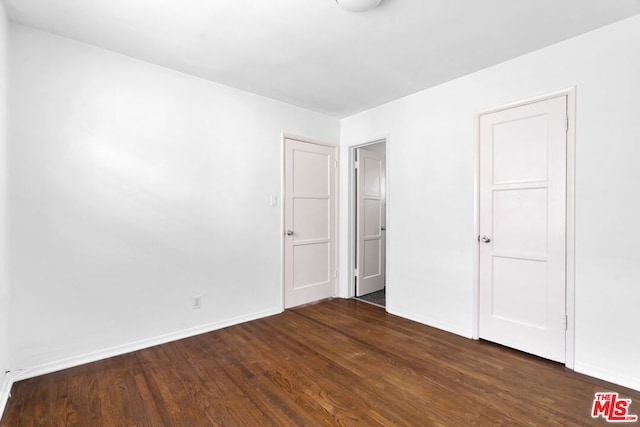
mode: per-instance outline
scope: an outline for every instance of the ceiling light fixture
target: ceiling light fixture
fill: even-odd
[[[375,8],[382,0],[336,0],[337,4],[344,9],[351,12],[362,12],[371,9]]]

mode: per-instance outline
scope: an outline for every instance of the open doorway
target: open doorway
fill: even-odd
[[[386,211],[387,201],[386,168],[386,141],[384,140],[354,147],[352,152],[353,170],[353,215],[352,222],[354,230],[352,234],[354,244],[353,259],[353,292],[354,298],[386,308]]]

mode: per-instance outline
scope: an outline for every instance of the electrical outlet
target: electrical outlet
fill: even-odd
[[[195,309],[200,309],[202,305],[202,303],[201,296],[196,296],[194,297],[193,298],[193,304],[192,308]]]

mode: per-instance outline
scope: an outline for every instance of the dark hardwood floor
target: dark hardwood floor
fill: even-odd
[[[640,415],[640,393],[572,372],[561,365],[486,342],[470,340],[390,315],[380,308],[354,300],[334,300],[287,311],[282,314],[16,383],[0,426],[205,426],[374,425],[444,426],[500,425],[579,426],[608,424],[602,419],[592,419],[590,413],[595,391],[613,391],[633,400],[629,412]]]

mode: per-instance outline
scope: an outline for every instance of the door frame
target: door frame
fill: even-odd
[[[348,254],[349,252],[348,277],[349,282],[347,298],[353,298],[356,294],[355,272],[356,268],[356,254],[357,224],[355,216],[356,212],[356,172],[355,165],[357,149],[381,143],[385,143],[385,224],[389,224],[389,137],[387,135],[376,138],[368,139],[367,142],[363,142],[349,147],[349,190],[348,223]],[[389,232],[388,227],[385,231],[385,286],[387,298],[389,294],[387,286],[389,274],[389,263],[387,262],[389,254]],[[388,304],[385,308],[387,311]]]
[[[283,132],[281,135],[281,165],[280,214],[281,219],[280,223],[281,269],[280,279],[281,285],[280,311],[285,311],[285,274],[286,270],[285,263],[286,226],[285,222],[286,204],[286,139],[293,140],[304,143],[319,145],[332,148],[335,154],[336,167],[334,168],[335,172],[335,200],[334,213],[335,229],[333,238],[335,243],[334,258],[334,263],[336,271],[334,278],[334,287],[333,291],[334,297],[338,295],[339,271],[339,248],[340,244],[339,239],[339,213],[340,195],[339,191],[340,185],[340,151],[338,145],[289,133]]]
[[[565,289],[567,325],[565,337],[565,366],[574,370],[575,356],[575,196],[576,110],[576,85],[568,88],[482,110],[475,114],[474,134],[474,207],[473,264],[473,310],[472,339],[479,340],[480,292],[480,245],[478,239],[480,231],[480,117],[487,114],[543,101],[563,96],[567,96],[567,111],[568,121],[567,132],[566,195],[566,278]]]

